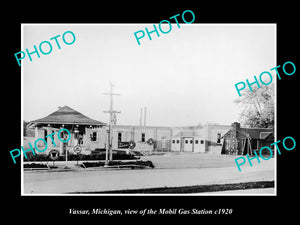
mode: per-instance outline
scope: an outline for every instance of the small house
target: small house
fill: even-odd
[[[97,149],[105,149],[107,141],[106,138],[107,137],[106,124],[102,122],[92,119],[73,109],[67,106],[62,106],[64,107],[59,107],[59,109],[45,117],[35,120],[29,122],[27,128],[35,131],[35,139],[43,138],[47,143],[47,150],[41,154],[49,154],[49,150],[55,149],[59,151],[60,155],[64,155],[66,151],[73,153],[74,147],[79,145],[82,150],[81,154],[89,154],[93,151]],[[57,135],[52,136],[54,140],[54,145],[49,134],[54,133],[58,133],[56,132],[62,128],[66,128],[71,134],[71,138],[68,142],[64,143],[59,140]],[[41,149],[46,146],[44,142],[38,142],[38,147]],[[60,134],[64,135],[62,131]],[[62,136],[59,138],[63,138]]]
[[[231,129],[223,135],[223,141],[222,150],[221,154],[244,155],[248,154],[250,155],[254,155],[253,151],[259,151],[261,147],[268,146],[273,149],[273,146],[269,145],[274,142],[274,133],[273,129],[269,128],[244,128],[240,127],[240,123],[235,122],[231,125]],[[264,149],[265,151],[261,154],[268,154],[268,150]]]

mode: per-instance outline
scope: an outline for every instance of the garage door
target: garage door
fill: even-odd
[[[185,152],[192,152],[193,150],[193,138],[184,138],[184,148],[183,148]]]

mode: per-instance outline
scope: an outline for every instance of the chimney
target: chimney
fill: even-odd
[[[237,136],[237,130],[240,129],[240,123],[236,122],[235,122],[231,124],[232,128],[231,127],[232,131],[232,137],[236,138]]]
[[[146,115],[147,107],[145,107],[144,110],[144,126],[146,126]]]
[[[142,126],[142,111],[143,111],[141,107],[140,114],[140,121],[139,125]]]

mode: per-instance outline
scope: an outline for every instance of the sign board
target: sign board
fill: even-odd
[[[59,155],[59,151],[55,149],[51,149],[53,150],[50,150],[49,154],[50,160],[51,158],[54,162],[57,158],[58,160]]]
[[[78,145],[77,145],[73,147],[74,152],[77,154],[78,154],[82,151],[82,147]]]
[[[118,142],[118,148],[123,149],[129,149],[127,148],[131,149],[134,149],[136,145],[134,141],[131,141],[127,142]]]
[[[149,145],[153,145],[154,143],[154,139],[150,138],[147,140],[147,142]]]
[[[134,141],[129,141],[129,147],[130,149],[134,149],[136,145]]]
[[[129,142],[118,142],[118,148],[123,149],[128,149],[130,146]]]

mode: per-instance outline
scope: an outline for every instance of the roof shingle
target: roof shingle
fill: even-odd
[[[73,109],[67,106],[63,106],[56,111],[43,118],[31,121],[31,123],[35,123],[54,124],[69,124],[88,125],[106,125],[105,123],[92,119]]]

